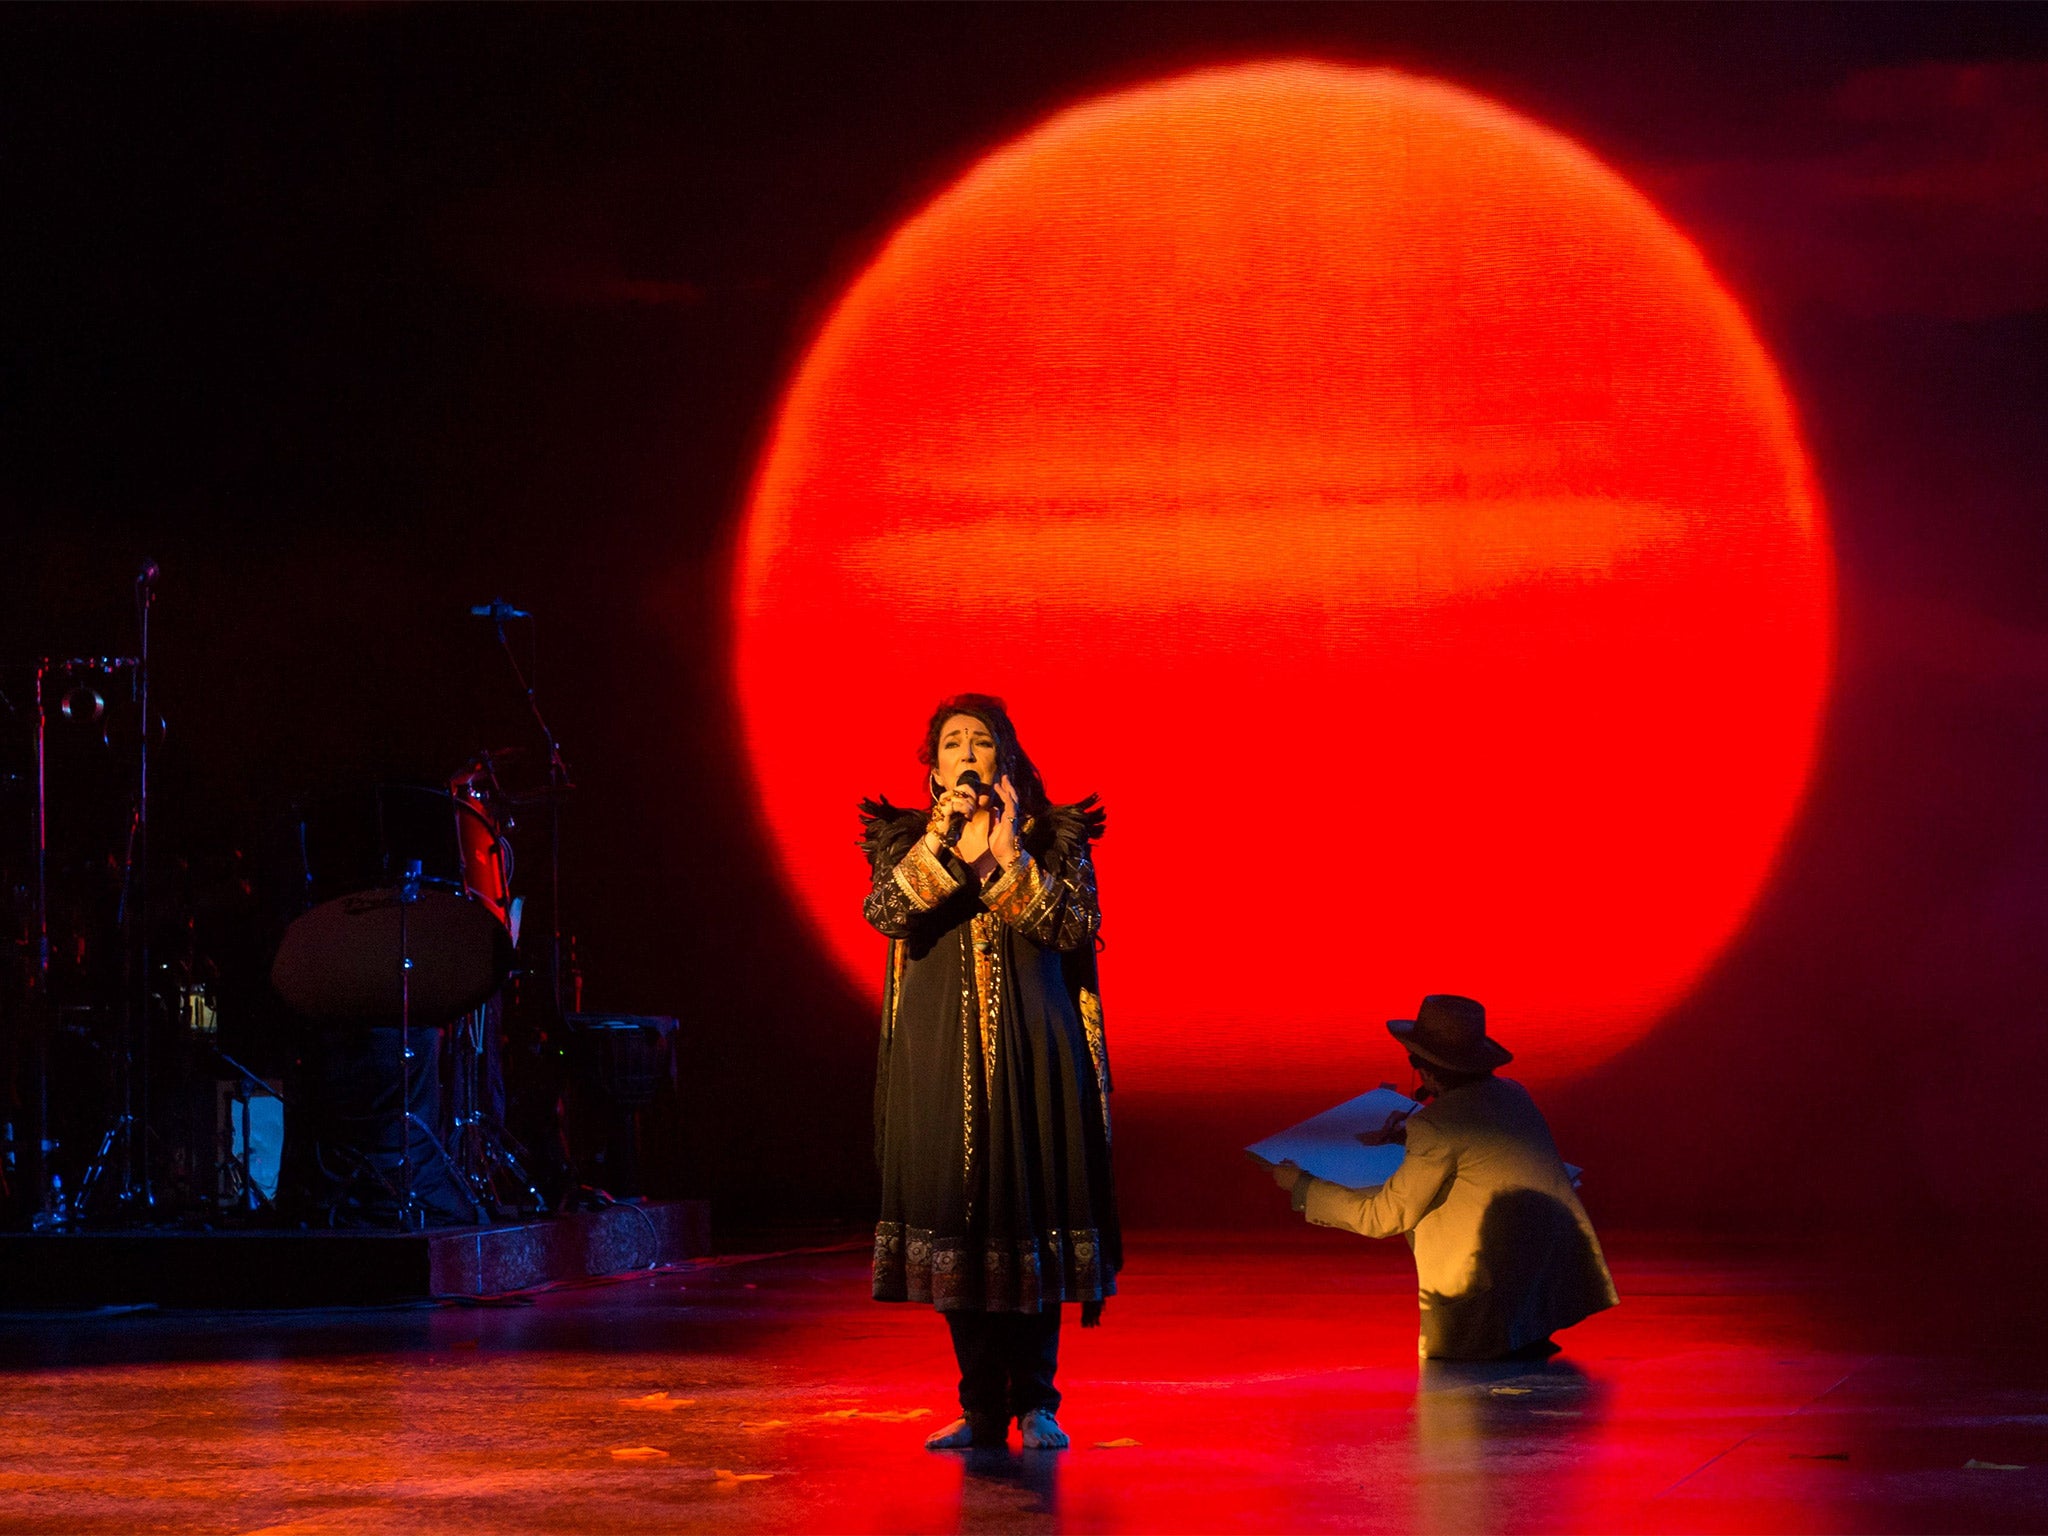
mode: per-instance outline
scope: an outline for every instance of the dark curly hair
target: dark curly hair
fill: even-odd
[[[940,737],[946,720],[958,715],[968,715],[985,725],[997,741],[997,777],[1008,775],[1018,793],[1020,813],[1027,819],[1042,815],[1050,806],[1039,772],[1021,744],[1002,699],[981,693],[964,693],[941,701],[930,717],[917,759],[930,770],[936,767]]]

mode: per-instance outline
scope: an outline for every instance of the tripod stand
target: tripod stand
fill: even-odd
[[[487,1004],[467,1013],[449,1033],[455,1169],[481,1210],[494,1214],[512,1210],[545,1211],[547,1204],[521,1162],[518,1145],[491,1114],[484,1100],[485,1061],[490,1047],[491,1007]],[[509,1188],[511,1199],[500,1193]]]

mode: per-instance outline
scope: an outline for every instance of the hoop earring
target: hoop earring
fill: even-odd
[[[935,771],[928,774],[928,790],[932,803],[936,804],[942,797],[943,791]]]

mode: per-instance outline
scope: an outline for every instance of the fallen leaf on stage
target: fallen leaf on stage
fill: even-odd
[[[675,1410],[681,1407],[694,1405],[696,1399],[684,1398],[674,1398],[665,1390],[638,1397],[619,1400],[622,1407],[638,1410],[666,1412]]]
[[[1533,1389],[1528,1387],[1503,1385],[1490,1388],[1492,1395],[1509,1396],[1532,1395]]]
[[[928,1407],[902,1410],[866,1410],[862,1409],[850,1410],[846,1416],[882,1422],[901,1423],[928,1416],[933,1412]]]
[[[742,1430],[750,1432],[760,1432],[787,1426],[791,1421],[784,1419],[771,1419],[765,1421],[743,1422],[739,1426]]]
[[[766,1480],[774,1475],[763,1473],[738,1473],[725,1469],[714,1469],[713,1480],[724,1487],[746,1482]]]
[[[1110,1449],[1138,1447],[1142,1442],[1131,1438],[1121,1438],[1107,1441],[1095,1443],[1095,1448],[1102,1449]]]
[[[624,1461],[648,1461],[668,1458],[669,1453],[662,1449],[649,1446],[632,1446],[612,1449],[610,1453],[613,1459]]]

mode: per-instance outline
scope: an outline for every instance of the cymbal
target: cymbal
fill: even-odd
[[[272,966],[271,979],[279,995],[295,1010],[312,1018],[388,1025],[400,1022],[401,1002],[400,888],[379,888],[339,897],[304,912],[288,929]],[[437,1027],[480,1005],[503,983],[514,958],[509,934],[488,907],[471,896],[429,887],[405,908],[405,954],[410,957],[410,1020],[419,1027]]]

